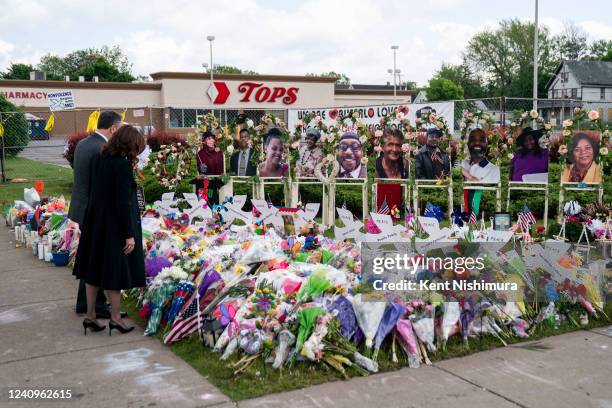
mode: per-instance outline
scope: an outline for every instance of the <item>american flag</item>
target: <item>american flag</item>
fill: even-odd
[[[390,214],[390,209],[387,202],[386,197],[385,197],[382,203],[378,212],[380,214]]]
[[[477,221],[477,217],[474,211],[471,211],[469,219],[468,223],[469,222],[471,224],[475,224]]]
[[[170,344],[179,340],[198,330],[199,324],[199,315],[198,311],[199,305],[199,301],[198,290],[196,289],[188,302],[186,302],[187,307],[181,315],[176,318],[170,330],[164,338],[164,344]]]
[[[529,231],[531,225],[535,224],[536,220],[533,214],[530,210],[526,204],[525,204],[523,208],[523,211],[519,213],[518,218],[518,222],[521,227],[524,231]]]

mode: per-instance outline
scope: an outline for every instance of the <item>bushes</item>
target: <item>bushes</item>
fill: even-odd
[[[149,166],[146,166],[142,173],[145,178],[143,182],[143,186],[145,194],[145,199],[148,204],[161,199],[161,195],[170,190],[159,184],[157,177],[153,175]],[[175,191],[175,197],[182,197],[182,193],[187,192],[194,192],[194,185],[189,182],[196,176],[195,165],[192,163],[189,174],[183,178],[183,181],[177,187]],[[149,163],[153,162],[155,158],[151,157]]]
[[[8,158],[16,157],[18,153],[22,151],[24,147],[28,145],[30,139],[27,121],[23,112],[16,106],[8,101],[0,94],[0,111],[2,124],[4,128],[4,136],[5,156]]]
[[[147,143],[150,149],[154,152],[158,152],[161,145],[166,145],[179,143],[185,143],[186,140],[184,136],[178,133],[172,132],[161,131],[157,130],[147,137]]]
[[[88,132],[82,131],[83,132],[78,132],[71,134],[66,137],[66,146],[64,151],[63,156],[69,163],[71,167],[73,167],[74,155],[75,150],[78,143],[90,134]]]

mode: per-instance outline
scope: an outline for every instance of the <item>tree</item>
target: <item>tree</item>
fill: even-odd
[[[237,67],[229,65],[219,65],[215,64],[214,71],[214,73],[229,74],[238,74],[257,75],[258,73],[254,71],[250,70],[243,70]],[[205,72],[210,73],[210,68],[207,68]]]
[[[495,31],[488,30],[478,33],[470,40],[464,55],[467,63],[476,74],[486,79],[486,85],[489,90],[489,96],[518,96],[522,97],[531,96],[533,80],[533,38],[535,31],[534,25],[529,22],[524,23],[517,19],[502,20]],[[558,60],[554,58],[552,40],[547,27],[543,27],[538,30],[539,44],[538,58],[539,62],[538,81],[539,86],[538,93],[541,98],[546,96],[545,84],[552,75],[558,64]]]
[[[28,145],[30,138],[28,128],[28,123],[23,112],[18,107],[7,100],[4,96],[0,94],[0,115],[2,119],[2,123],[4,128],[4,135],[3,139],[5,148],[5,154],[7,158],[15,157],[24,147]]]
[[[592,43],[589,48],[588,59],[592,60],[607,61],[612,62],[612,40],[599,40]]]
[[[553,38],[553,42],[556,54],[555,57],[559,62],[566,60],[580,60],[587,56],[588,52],[587,41],[587,37],[586,33],[572,22],[565,23],[563,32]]]
[[[428,102],[429,101],[452,100],[464,98],[464,92],[463,88],[452,81],[448,79],[444,78],[432,78],[429,82],[428,88],[426,90]]]
[[[335,84],[349,85],[351,83],[349,78],[346,74],[342,73],[337,73],[333,71],[328,71],[330,72],[314,73],[308,73],[304,74],[307,76],[318,77],[337,77],[338,79]]]
[[[0,78],[5,79],[30,80],[30,72],[35,70],[32,65],[19,63],[12,63],[7,72],[3,73],[0,73]]]
[[[443,63],[441,67],[434,76],[434,78],[445,78],[462,87],[464,92],[464,98],[470,99],[477,98],[483,98],[486,94],[486,89],[485,89],[481,78],[474,75],[469,66],[465,62],[461,64],[455,65]]]
[[[68,54],[64,57],[48,54],[42,57],[36,69],[47,72],[47,79],[58,80],[63,80],[66,75],[72,80],[77,80],[80,75],[90,80],[93,76],[98,76],[99,81],[104,82],[132,82],[135,78],[131,72],[132,65],[119,46],[110,47],[104,46],[99,49],[91,48],[75,51]]]

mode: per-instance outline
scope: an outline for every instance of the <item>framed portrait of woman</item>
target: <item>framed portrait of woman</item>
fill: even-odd
[[[263,142],[264,161],[258,165],[258,170],[259,176],[263,178],[281,178],[288,174],[289,168],[289,163],[284,160],[286,156],[285,147],[283,143],[280,130],[276,128],[272,128],[266,133]]]
[[[533,129],[530,127],[524,127],[516,139],[516,145],[509,166],[509,181],[515,183],[525,182],[526,183],[548,183],[548,174],[549,152],[547,148],[543,147],[541,143],[544,133],[542,129]]]
[[[599,144],[595,137],[585,132],[576,132],[573,137],[571,143],[567,146],[566,163],[561,175],[561,183],[578,183],[599,185],[602,181],[602,173],[600,165],[598,164]]]

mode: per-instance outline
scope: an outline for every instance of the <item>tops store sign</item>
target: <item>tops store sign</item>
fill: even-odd
[[[281,102],[285,105],[293,105],[297,100],[299,88],[292,86],[288,87],[280,86],[267,86],[261,82],[242,82],[237,85],[236,91],[240,96],[239,101],[243,103],[258,103],[263,104],[267,103],[272,104]],[[220,105],[225,104],[229,97],[231,92],[226,82],[220,81],[214,81],[208,88],[207,93],[213,104]]]

